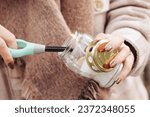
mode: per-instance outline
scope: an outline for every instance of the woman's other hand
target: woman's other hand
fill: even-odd
[[[118,84],[127,77],[132,69],[132,68],[134,61],[134,56],[130,49],[127,45],[124,44],[124,39],[122,37],[118,37],[110,34],[106,34],[100,33],[102,34],[97,35],[95,39],[108,39],[109,41],[109,42],[105,47],[105,51],[110,51],[114,49],[119,49],[119,53],[117,55],[110,63],[110,67],[114,67],[118,64],[124,63],[123,64],[123,68],[116,81],[117,85]]]

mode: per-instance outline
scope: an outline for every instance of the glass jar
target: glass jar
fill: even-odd
[[[73,71],[77,73],[86,78],[90,78],[93,79],[98,82],[101,87],[109,87],[113,85],[115,81],[118,77],[117,77],[120,72],[122,68],[122,64],[118,65],[113,68],[110,68],[109,66],[109,62],[117,55],[118,51],[117,49],[109,52],[103,51],[103,47],[108,43],[108,40],[104,39],[100,40],[93,40],[89,35],[83,34],[77,32],[73,35],[68,40],[64,41],[66,42],[62,45],[67,48],[62,52],[58,54],[63,60],[68,68]]]

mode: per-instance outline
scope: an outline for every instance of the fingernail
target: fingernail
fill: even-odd
[[[120,80],[116,83],[119,84],[120,84],[121,80]]]
[[[119,77],[117,81],[116,79],[116,84],[120,84],[121,80]]]
[[[9,68],[14,69],[14,63],[8,63]]]
[[[118,63],[114,60],[110,62],[110,67],[112,67],[112,68],[116,66],[117,64]]]
[[[109,44],[108,44],[105,46],[105,50],[108,51],[112,49],[112,46]]]

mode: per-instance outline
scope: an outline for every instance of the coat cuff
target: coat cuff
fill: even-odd
[[[132,48],[131,52],[136,51],[132,54],[134,54],[135,60],[133,67],[133,68],[130,74],[134,76],[141,74],[144,68],[147,63],[149,55],[149,51],[148,50],[150,49],[150,45],[149,44],[143,35],[139,32],[133,29],[129,28],[123,28],[116,30],[113,32],[112,33],[112,34],[123,37],[125,40],[127,44],[128,42],[128,46],[130,46],[130,50]]]

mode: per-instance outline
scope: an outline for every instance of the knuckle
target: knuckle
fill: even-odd
[[[122,75],[121,73],[119,77],[120,79],[118,80],[122,80],[125,79],[126,76],[123,72]]]
[[[117,63],[122,63],[125,59],[124,53],[120,53],[116,58],[116,60],[119,62]]]
[[[6,46],[6,42],[5,44],[4,40],[0,40],[0,48],[1,50],[5,48]]]
[[[125,50],[128,52],[130,52],[130,48],[127,46],[125,46]]]
[[[8,56],[9,57],[5,58],[5,61],[8,63],[14,62],[13,61],[12,57]]]
[[[12,40],[15,40],[16,38],[14,34],[12,34]]]
[[[96,37],[97,38],[101,38],[105,35],[103,33],[99,33]]]
[[[128,61],[126,64],[126,70],[130,71],[132,68],[132,67]]]
[[[14,35],[11,39],[9,39],[7,43],[11,44],[12,43],[16,42],[16,39]]]
[[[119,55],[116,59],[116,60],[118,64],[123,62],[124,58],[120,56]]]

